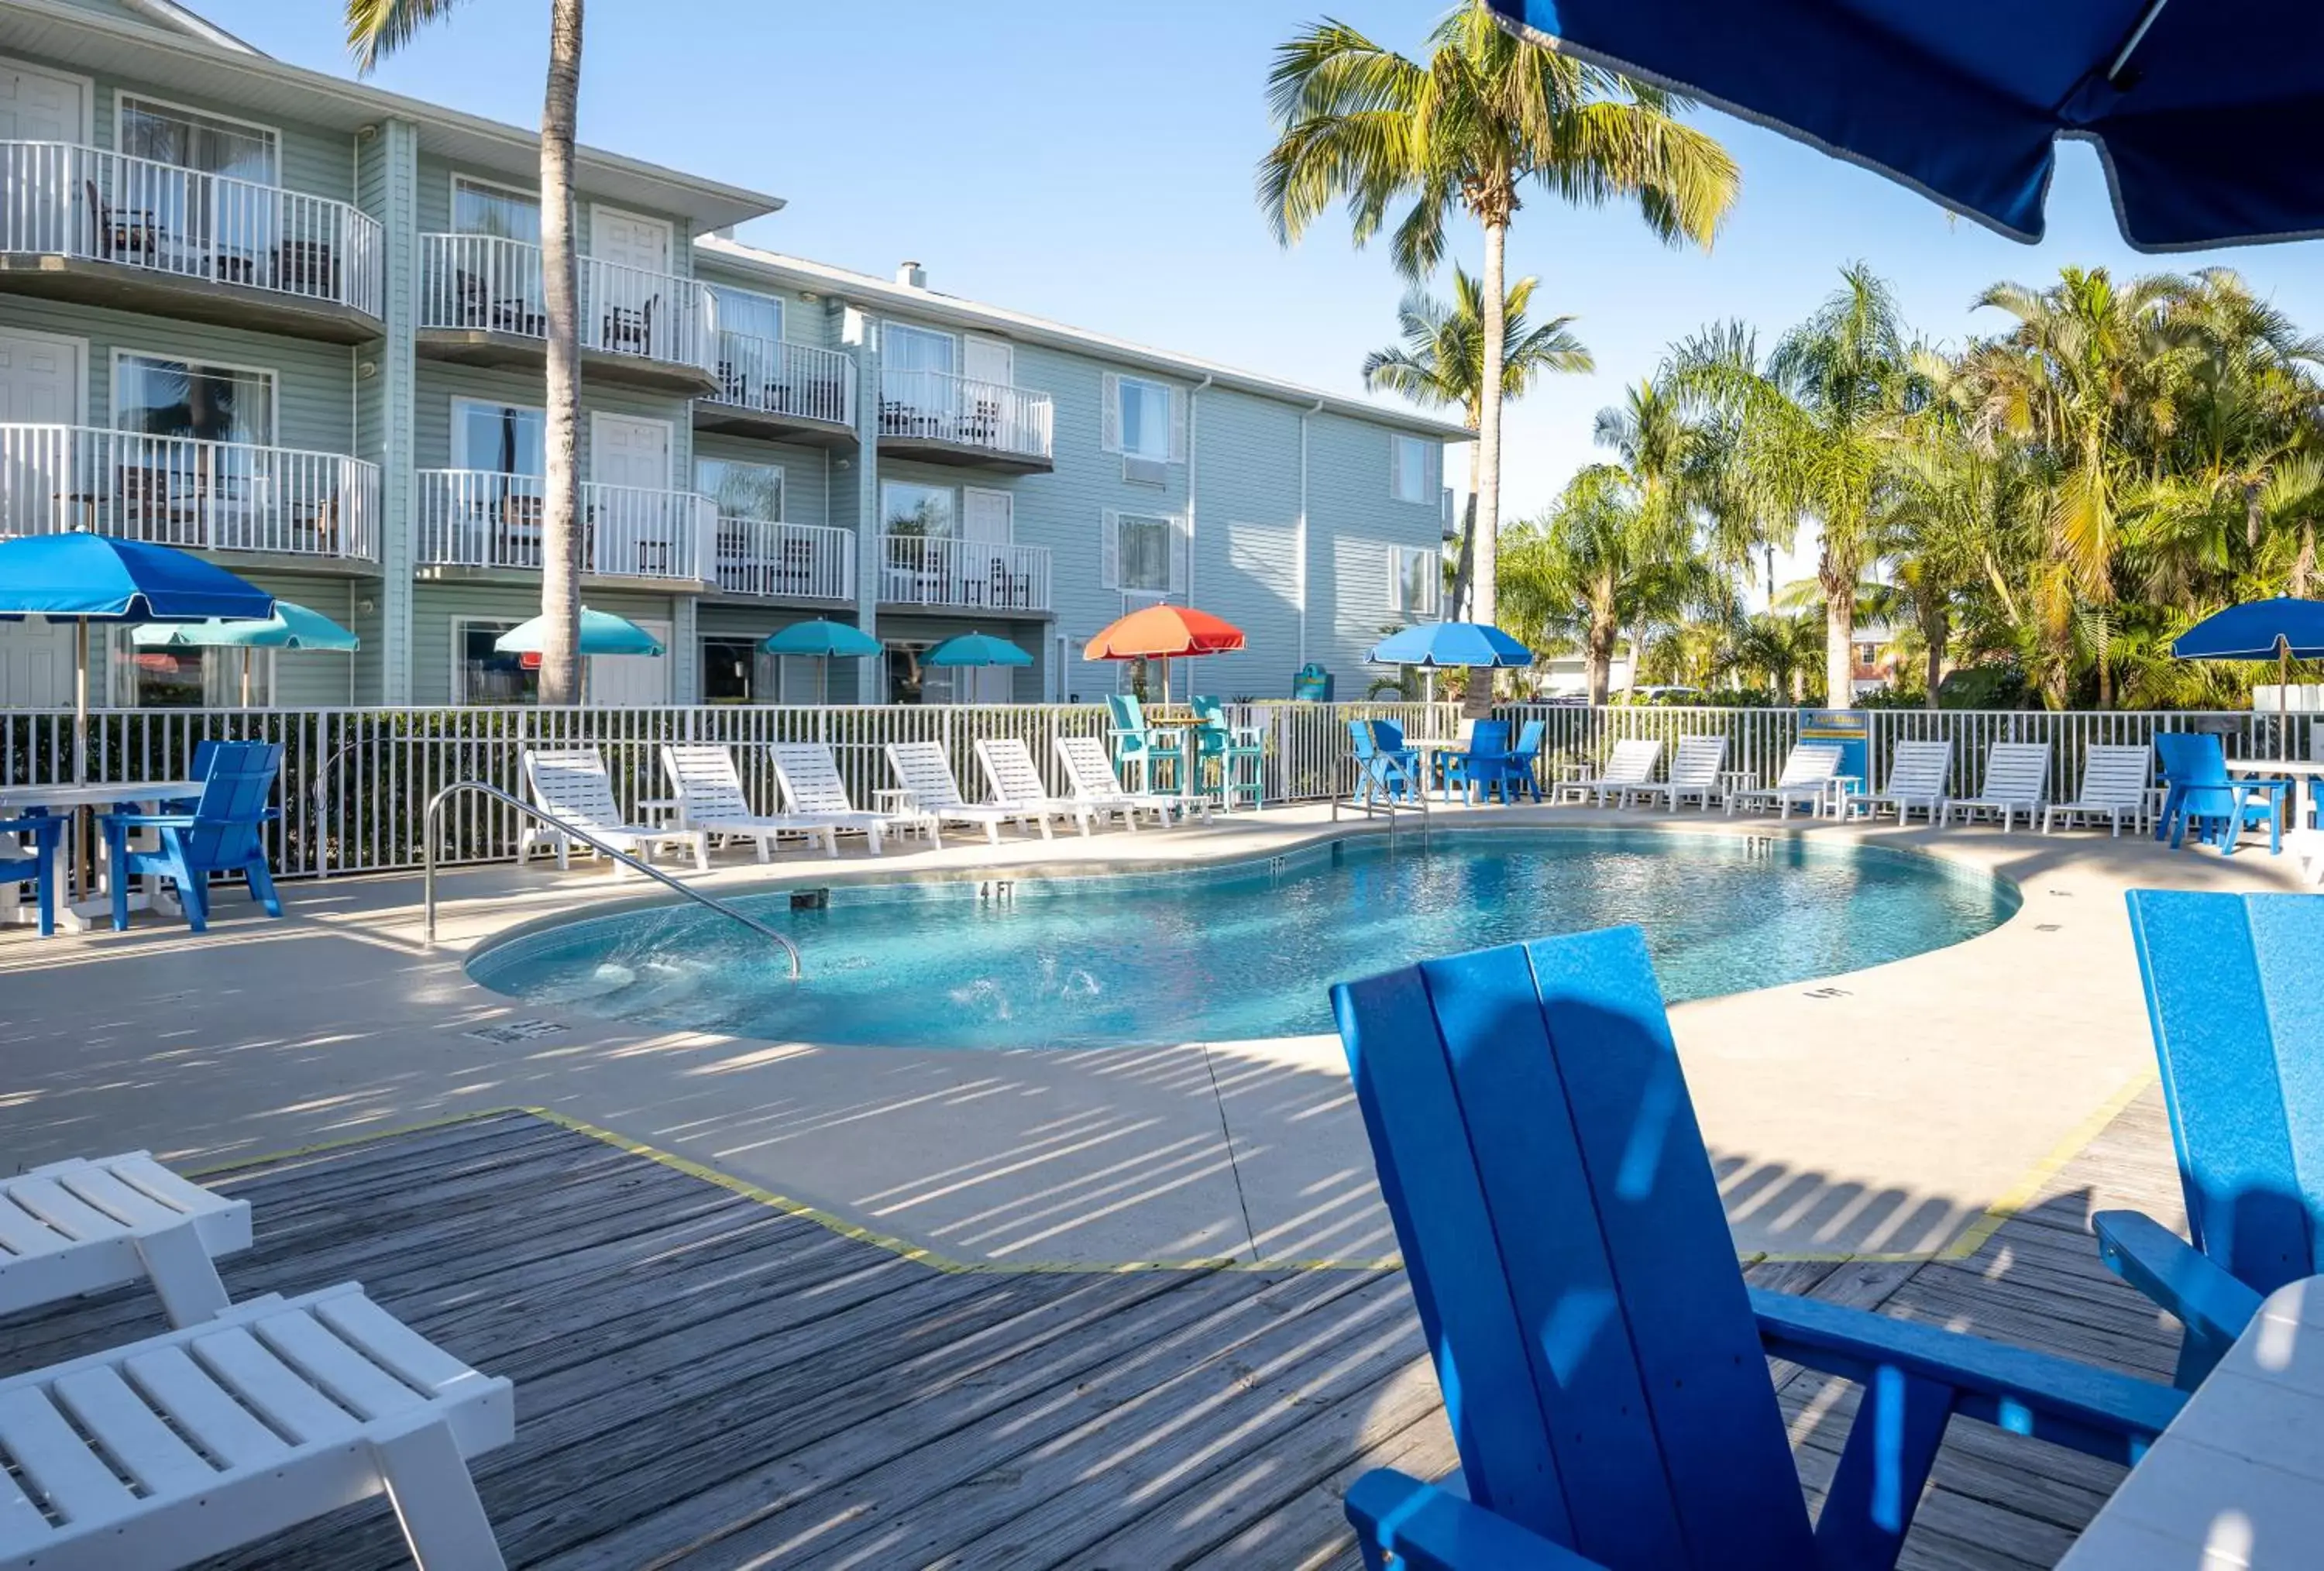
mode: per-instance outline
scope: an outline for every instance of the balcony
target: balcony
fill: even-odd
[[[198,550],[264,553],[311,564],[316,559],[367,566],[376,560],[380,489],[376,466],[338,454],[61,425],[0,424],[0,535],[19,536],[80,531]]]
[[[713,587],[722,594],[763,598],[853,602],[856,596],[854,536],[849,530],[822,526],[781,523],[721,516],[716,521]]]
[[[433,234],[420,236],[421,275],[418,348],[431,357],[473,365],[536,368],[544,365],[548,324],[542,253],[537,245],[490,236]],[[585,369],[606,380],[693,397],[717,391],[713,305],[708,289],[694,281],[586,257],[579,259],[579,332]]]
[[[881,602],[886,605],[981,611],[1023,616],[1043,615],[1051,611],[1051,553],[1045,548],[995,542],[890,534],[882,537]]]
[[[879,448],[886,456],[1021,474],[1051,471],[1052,408],[1049,397],[1005,385],[967,379],[944,373],[883,368]]]
[[[539,477],[473,470],[423,470],[417,473],[418,562],[425,567],[485,572],[499,570],[539,571],[542,562],[543,481]],[[583,531],[583,572],[599,578],[701,586],[707,580],[707,554],[717,522],[715,503],[695,493],[591,484],[579,485]]]
[[[830,447],[853,447],[855,440],[855,365],[844,353],[731,332],[717,334],[716,387],[694,405],[696,429],[792,440]]]
[[[381,225],[349,204],[72,143],[0,141],[0,291],[279,332],[350,345],[378,337],[382,329],[384,245]]]

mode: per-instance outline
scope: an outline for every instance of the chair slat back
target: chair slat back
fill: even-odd
[[[195,802],[191,825],[180,833],[189,864],[197,870],[237,866],[256,854],[283,749],[280,744],[254,742],[217,743],[206,753],[201,791]]]
[[[941,742],[906,742],[886,744],[885,750],[898,781],[925,809],[938,810],[967,805],[960,791]]]
[[[1952,744],[1950,740],[1903,742],[1896,744],[1892,758],[1886,794],[1894,798],[1925,799],[1945,796],[1949,784]]]
[[[1470,1494],[1479,1504],[1613,1568],[1788,1568],[1814,1565],[1806,1510],[1719,1197],[1639,930],[1626,928],[1434,961],[1333,990],[1334,1005],[1379,1174],[1441,1383]]]
[[[2077,800],[2100,806],[2133,808],[2141,805],[2150,786],[2153,752],[2148,744],[2094,744],[2087,750],[2082,782]]]
[[[1510,727],[1506,721],[1484,719],[1477,722],[1469,736],[1468,750],[1477,754],[1500,756],[1509,753]]]
[[[1988,800],[2033,804],[2047,799],[2051,744],[2044,743],[2006,743],[1995,744],[1988,753],[1983,798]]]
[[[664,744],[660,751],[664,769],[673,790],[684,802],[687,821],[698,827],[724,822],[742,822],[754,817],[731,753],[723,746],[702,744]]]
[[[1034,805],[1047,800],[1050,795],[1024,741],[1015,738],[1001,739],[983,738],[973,744],[981,766],[992,790],[994,800],[1003,805]]]
[[[1405,737],[1399,723],[1385,719],[1374,719],[1367,723],[1374,744],[1380,752],[1397,753],[1405,747]]]
[[[1520,760],[1527,760],[1536,757],[1542,751],[1545,735],[1545,722],[1537,719],[1525,721],[1512,751]]]
[[[1059,736],[1056,740],[1056,751],[1066,772],[1072,789],[1077,796],[1093,799],[1114,799],[1127,794],[1104,751],[1103,744],[1094,737]]]
[[[1612,784],[1642,784],[1649,780],[1659,758],[1662,745],[1661,741],[1634,739],[1617,742],[1601,779],[1603,782]]]
[[[2240,1280],[2264,1294],[2316,1272],[2319,1225],[2324,1225],[2324,900],[2303,894],[2245,895],[2139,890],[2127,895],[2193,1242]]]
[[[1373,723],[1360,718],[1351,718],[1347,721],[1354,758],[1360,765],[1370,765],[1377,756]]]
[[[2223,786],[2229,783],[2223,743],[2218,736],[2206,734],[2159,733],[2153,743],[2161,758],[2167,782],[2175,785],[2200,786]]]
[[[827,744],[774,744],[770,750],[770,758],[784,799],[791,811],[798,813],[849,813],[855,810],[834,756]]]
[[[1803,744],[1793,746],[1777,781],[1778,788],[1815,785],[1831,780],[1838,772],[1842,754],[1837,746],[1816,744]]]
[[[1134,694],[1111,694],[1107,698],[1117,753],[1122,756],[1135,756],[1148,752],[1152,745],[1141,702]]]
[[[524,772],[535,805],[552,818],[586,829],[621,827],[622,821],[607,771],[595,748],[571,751],[526,751],[523,755]]]
[[[1723,766],[1728,743],[1724,736],[1695,736],[1680,739],[1669,772],[1669,783],[1674,786],[1691,790],[1713,788]]]

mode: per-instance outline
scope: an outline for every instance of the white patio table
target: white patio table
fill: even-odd
[[[65,881],[57,915],[60,929],[78,933],[110,919],[110,870],[98,865],[96,879],[85,887],[76,887],[83,860],[78,836],[95,830],[88,809],[106,810],[119,803],[133,803],[139,811],[153,811],[162,800],[198,797],[204,786],[199,781],[121,781],[0,787],[0,818],[16,818],[33,809],[43,809],[64,818],[65,828],[60,853]],[[38,915],[30,904],[12,905],[0,894],[0,922],[31,923]],[[146,909],[155,902],[151,889],[132,892],[131,909]]]
[[[2291,801],[2287,805],[2286,830],[2310,828],[2311,822],[2310,805],[2319,789],[2318,781],[2324,778],[2324,760],[2229,760],[2227,766],[2229,775],[2262,778],[2286,778],[2292,781]]]
[[[2306,1571],[2324,1561],[2324,1277],[2311,1277],[2271,1294],[2246,1330],[2060,1562],[2059,1571]]]

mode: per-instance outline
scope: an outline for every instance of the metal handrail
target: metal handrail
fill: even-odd
[[[438,836],[443,805],[451,796],[465,790],[477,791],[509,805],[561,834],[571,836],[619,864],[643,873],[688,899],[744,925],[778,945],[788,957],[791,979],[798,982],[803,974],[798,947],[787,937],[730,905],[696,890],[646,863],[618,850],[586,831],[553,817],[503,789],[480,781],[454,781],[433,795],[427,805],[423,825],[423,944],[432,947],[436,936],[436,888]]]

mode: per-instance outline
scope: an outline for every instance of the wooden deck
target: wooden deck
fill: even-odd
[[[899,1566],[1256,1567],[1354,1565],[1337,1496],[1357,1474],[1385,1463],[1429,1475],[1453,1466],[1450,1440],[1400,1274],[1351,1271],[948,1271],[911,1261],[598,1140],[518,1113],[254,1166],[210,1180],[254,1204],[258,1246],[224,1266],[235,1297],[360,1280],[379,1301],[473,1364],[517,1382],[518,1440],[477,1465],[484,1499],[513,1566]],[[1950,1264],[1760,1264],[1752,1279],[2166,1378],[2174,1341],[2153,1311],[2101,1271],[2083,1223],[2091,1204],[2135,1203],[2175,1220],[2178,1197],[2155,1095],[2149,1093],[1971,1258]],[[2109,1492],[2120,1470],[1963,1422],[1953,1428],[1904,1558],[1910,1566],[2047,1567]],[[0,1323],[0,1371],[14,1372],[161,1328],[151,1295],[138,1290]],[[408,1564],[390,1516],[374,1503],[218,1564],[355,1570]],[[1779,1370],[1810,1491],[1830,1474],[1854,1398],[1845,1384]]]

